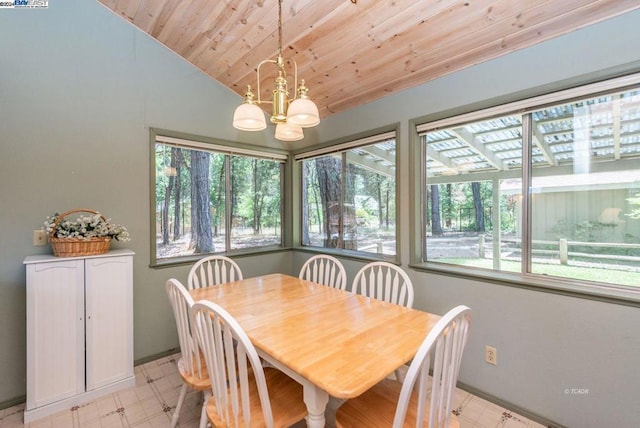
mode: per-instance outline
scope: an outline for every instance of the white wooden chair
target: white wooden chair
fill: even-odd
[[[467,306],[458,306],[449,311],[431,330],[418,350],[410,366],[403,383],[390,379],[386,379],[358,397],[346,401],[336,412],[336,424],[337,428],[356,427],[426,427],[435,428],[460,426],[452,410],[452,400],[455,390],[461,360],[468,334],[471,311]],[[432,377],[429,376],[430,367],[434,367]]]
[[[322,254],[310,257],[304,264],[301,269],[299,274],[299,278],[322,284],[336,289],[346,290],[347,286],[347,277],[345,269],[339,260],[332,256]]]
[[[242,271],[235,261],[227,257],[219,255],[212,255],[204,258],[195,263],[190,270],[187,279],[187,285],[189,290],[200,288],[243,279]]]
[[[414,292],[412,283],[406,272],[396,265],[386,262],[372,262],[362,267],[355,276],[352,285],[352,292],[364,295],[373,298],[395,304],[408,307],[412,307],[414,298]],[[403,379],[401,370],[396,370],[395,374],[398,381]]]
[[[178,370],[183,382],[174,414],[171,421],[171,428],[176,427],[179,417],[188,387],[204,393],[204,402],[206,403],[211,393],[211,384],[206,365],[199,350],[194,333],[190,310],[194,302],[184,286],[177,279],[169,279],[166,283],[166,291],[174,313],[178,334],[181,356],[178,362]],[[205,428],[207,423],[206,414],[206,407],[203,403],[200,424],[201,428]]]
[[[252,343],[238,322],[223,308],[210,301],[199,301],[192,307],[198,339],[212,376],[212,394],[206,403],[208,420],[215,427],[288,427],[301,420],[308,414],[303,400],[303,387],[280,371],[271,367],[264,368]]]
[[[372,262],[361,268],[354,278],[351,291],[365,296],[408,307],[412,307],[414,298],[414,292],[412,283],[406,272],[399,267],[393,264],[385,262]]]

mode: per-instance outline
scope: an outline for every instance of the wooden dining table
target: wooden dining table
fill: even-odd
[[[189,291],[195,300],[209,300],[225,308],[241,325],[262,358],[303,385],[304,399],[308,412],[307,423],[308,427],[324,427],[326,406],[330,395],[342,400],[358,396],[411,360],[421,343],[440,316],[351,293],[283,274],[270,274]]]

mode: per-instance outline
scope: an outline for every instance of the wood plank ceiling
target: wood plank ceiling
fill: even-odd
[[[300,78],[306,79],[310,97],[318,104],[322,117],[343,111],[465,68],[541,42],[640,7],[639,0],[348,0],[283,0],[283,57],[296,59]],[[278,50],[278,0],[97,0],[107,7],[181,56],[217,81],[242,95],[248,85],[256,86],[255,68],[262,60],[275,58]],[[274,75],[268,75],[262,67],[262,99],[270,99]]]

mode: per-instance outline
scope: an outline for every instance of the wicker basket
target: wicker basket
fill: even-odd
[[[110,247],[111,237],[99,237],[83,239],[75,238],[58,238],[53,236],[60,222],[68,215],[78,212],[86,212],[94,214],[99,214],[98,212],[90,209],[75,209],[63,213],[58,216],[55,221],[52,229],[49,235],[49,241],[51,244],[54,256],[61,257],[69,257],[80,256],[97,255],[106,253]],[[100,214],[105,223],[107,220],[104,216]]]

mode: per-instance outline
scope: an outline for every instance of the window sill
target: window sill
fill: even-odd
[[[184,265],[190,265],[203,258],[212,255],[221,255],[229,257],[233,259],[238,258],[256,256],[266,254],[282,252],[291,250],[290,247],[279,246],[275,247],[268,247],[243,250],[239,250],[227,252],[194,255],[172,258],[170,259],[151,262],[149,266],[150,268],[159,269],[179,266]]]
[[[296,251],[317,254],[328,254],[333,256],[356,261],[369,262],[384,261],[395,264],[400,265],[400,263],[396,255],[386,255],[374,253],[358,252],[359,251],[337,249],[333,248],[327,248],[307,246],[297,246],[290,249]]]
[[[459,266],[434,263],[412,263],[408,266],[415,270],[430,273],[455,277],[472,280],[484,280],[493,284],[511,286],[536,291],[556,294],[636,307],[640,307],[640,288],[634,289],[629,287],[559,278],[547,278],[542,275],[501,272],[477,269],[472,269]]]

